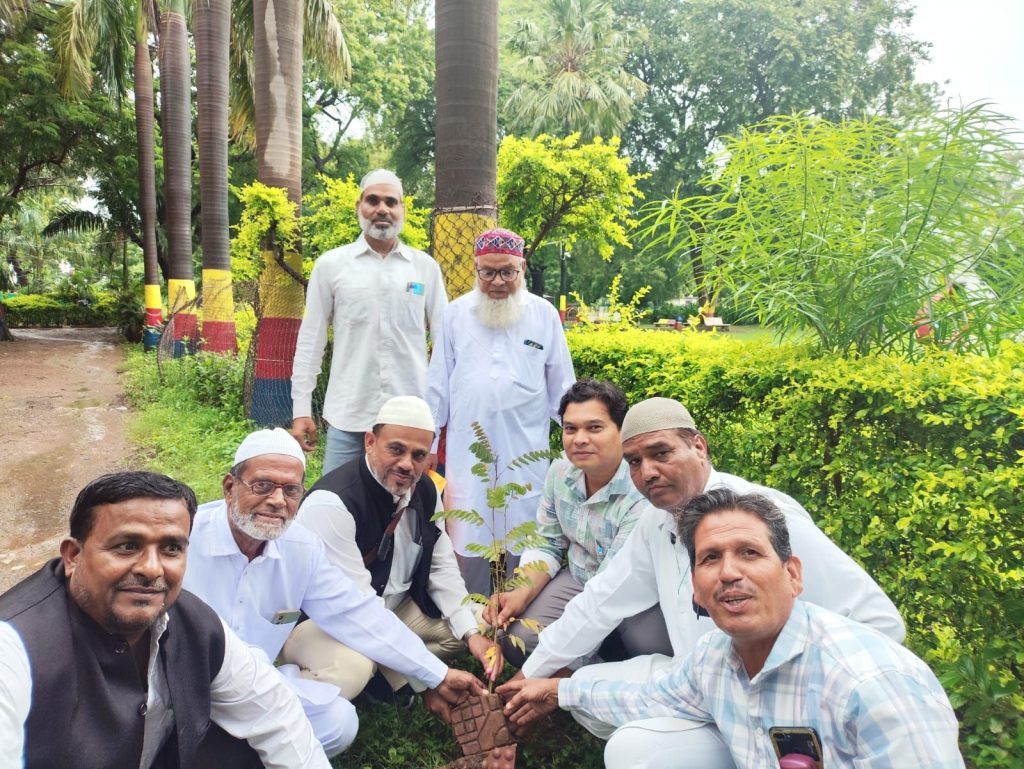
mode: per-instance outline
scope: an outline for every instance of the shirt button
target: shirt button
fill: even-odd
[[[129,646],[127,641],[122,639],[118,641],[115,645],[114,649],[115,653],[120,654],[127,653]]]
[[[144,702],[139,706],[138,710],[138,714],[143,717],[145,717],[148,711],[148,705]]]
[[[759,728],[755,731],[760,738],[764,735],[764,730],[763,728]]]

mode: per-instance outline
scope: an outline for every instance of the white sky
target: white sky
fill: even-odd
[[[930,54],[932,60],[918,67],[918,81],[938,81],[953,106],[980,101],[991,101],[993,110],[1015,117],[1020,130],[1024,130],[1024,0],[916,0],[916,10],[910,33],[916,39],[932,43]]]

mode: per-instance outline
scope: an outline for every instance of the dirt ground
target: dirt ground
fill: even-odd
[[[131,450],[124,435],[127,412],[116,372],[123,359],[116,329],[14,329],[15,342],[0,342],[0,593],[25,577],[43,562],[57,554],[60,540],[67,533],[67,515],[79,489],[93,478],[105,472],[126,468],[131,463]]]

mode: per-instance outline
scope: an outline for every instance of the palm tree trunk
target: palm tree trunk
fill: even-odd
[[[230,0],[200,0],[194,3],[193,25],[196,53],[196,75],[198,110],[198,139],[201,207],[200,216],[202,254],[203,317],[202,334],[204,349],[214,352],[234,354],[237,350],[234,319],[228,225],[228,61],[230,30]]]
[[[154,105],[153,74],[148,42],[149,31],[143,2],[137,4],[134,67],[134,101],[137,147],[138,176],[140,193],[139,209],[142,231],[144,266],[144,291],[145,313],[144,349],[149,351],[157,348],[163,323],[159,264],[156,232],[157,210],[155,170]]]
[[[256,140],[257,176],[261,183],[286,189],[290,200],[301,206],[302,95],[303,85],[303,4],[301,0],[254,0],[254,100],[256,120]],[[264,249],[265,268],[260,278],[256,328],[251,356],[255,359],[248,406],[249,417],[262,425],[290,425],[292,416],[290,380],[296,340],[304,306],[303,286],[278,265],[268,242]],[[296,274],[302,274],[301,252],[285,253],[285,261]]]
[[[171,0],[161,15],[160,30],[160,70],[165,199],[165,226],[168,242],[169,277],[168,282],[169,310],[173,317],[174,352],[176,357],[194,352],[197,335],[197,317],[194,304],[195,287],[191,245],[191,110],[190,91],[191,75],[186,23],[183,0]]]
[[[498,47],[498,0],[437,0],[435,6],[436,92],[436,205],[433,229],[433,254],[444,272],[449,295],[455,297],[471,289],[475,280],[473,265],[473,242],[479,233],[493,226],[497,218],[496,187]]]

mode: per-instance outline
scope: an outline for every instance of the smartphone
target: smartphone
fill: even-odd
[[[271,623],[276,625],[289,624],[296,622],[299,618],[301,614],[300,610],[295,609],[293,610],[281,610],[276,612],[271,619]]]
[[[820,739],[813,727],[781,727],[777,726],[769,728],[769,735],[782,769],[824,769]],[[782,758],[795,757],[789,761],[790,767],[782,763]],[[801,761],[797,757],[808,757],[814,762]]]

